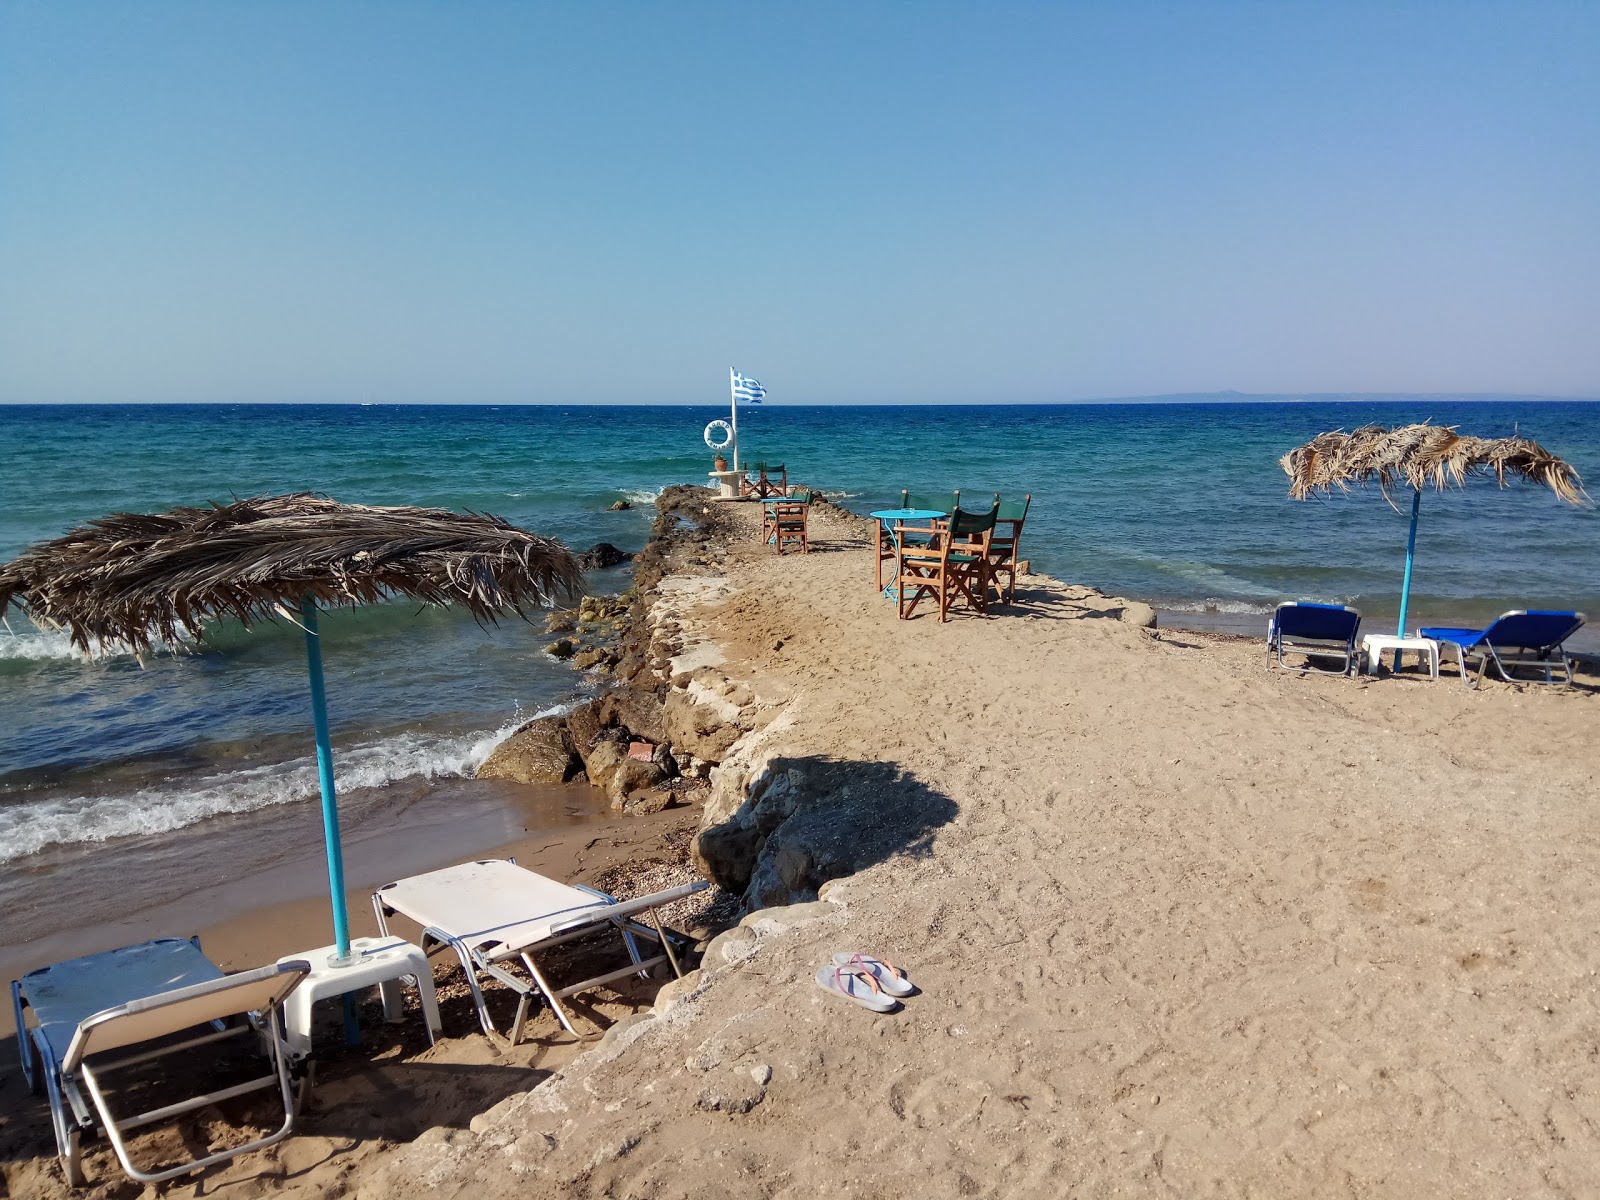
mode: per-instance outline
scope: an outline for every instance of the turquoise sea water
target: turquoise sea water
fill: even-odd
[[[1256,614],[1296,596],[1354,603],[1373,619],[1394,619],[1407,522],[1374,492],[1300,504],[1289,500],[1277,457],[1322,430],[1427,419],[1491,437],[1520,430],[1600,480],[1600,404],[1415,401],[1394,402],[747,409],[740,416],[743,457],[784,460],[793,480],[815,484],[861,512],[893,504],[900,488],[1034,495],[1023,548],[1038,569],[1171,608]],[[496,513],[584,549],[603,539],[634,551],[647,537],[653,495],[667,483],[705,482],[711,459],[701,429],[726,408],[291,406],[0,407],[0,560],[96,515],[306,488],[365,503],[437,505]],[[296,629],[221,630],[191,653],[138,665],[125,655],[86,665],[12,613],[13,636],[0,631],[0,862],[50,847],[155,832],[226,813],[309,799],[316,787],[307,749],[303,643]],[[467,774],[516,719],[571,699],[581,681],[542,654],[542,631],[514,621],[486,632],[460,614],[392,605],[325,621],[328,681],[344,788],[378,790],[401,779]],[[1423,500],[1412,615],[1423,620],[1480,620],[1509,607],[1577,607],[1600,617],[1600,517],[1533,490],[1480,486]],[[626,586],[625,571],[590,580],[603,591]],[[637,503],[630,512],[606,511],[622,497]]]

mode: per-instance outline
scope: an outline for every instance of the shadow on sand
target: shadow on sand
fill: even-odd
[[[726,821],[702,831],[697,841],[699,855],[715,882],[730,891],[743,894],[747,906],[760,907],[813,900],[822,884],[899,856],[927,856],[938,829],[952,820],[958,810],[955,802],[894,763],[807,756],[778,758],[748,787],[746,800]]]

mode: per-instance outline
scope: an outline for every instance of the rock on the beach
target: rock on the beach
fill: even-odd
[[[606,738],[598,740],[582,754],[584,766],[591,785],[608,790],[612,778],[621,763],[628,761],[626,746]]]
[[[723,889],[738,894],[743,893],[749,885],[757,857],[765,842],[765,835],[753,827],[726,823],[701,829],[691,842],[691,858],[700,873]]]
[[[545,717],[529,722],[501,743],[478,769],[476,777],[502,779],[522,783],[560,783],[569,778],[578,765],[565,720],[559,717]]]
[[[658,787],[646,787],[627,794],[621,809],[625,815],[647,815],[657,813],[675,805],[678,800],[674,792]]]
[[[602,542],[576,556],[579,566],[584,570],[604,569],[630,561],[634,556],[609,543]]]
[[[594,648],[575,655],[572,659],[573,665],[579,669],[587,670],[600,664],[606,659],[607,653],[604,649]]]
[[[1130,601],[1123,606],[1120,617],[1123,622],[1131,624],[1139,628],[1155,628],[1157,621],[1156,611],[1150,606],[1140,602]]]
[[[571,658],[575,652],[575,645],[570,639],[562,638],[545,646],[544,652],[558,658]]]
[[[600,717],[601,701],[591,700],[580,705],[567,715],[566,720],[575,750],[582,756],[586,753],[605,723]]]
[[[599,716],[602,724],[621,726],[640,738],[659,744],[668,741],[665,706],[655,693],[629,686],[619,688],[606,694],[600,701]]]
[[[608,511],[629,511],[632,507],[631,503],[625,499],[619,499],[609,506]]]
[[[626,757],[626,751],[617,764],[605,786],[612,801],[612,809],[625,812],[625,805],[630,794],[638,790],[651,788],[665,780],[665,773],[656,762]]]
[[[694,757],[713,762],[721,762],[743,731],[736,726],[727,724],[707,706],[694,703],[685,692],[672,691],[665,702],[665,736],[677,748]]]

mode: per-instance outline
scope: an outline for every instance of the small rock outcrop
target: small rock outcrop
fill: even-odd
[[[1128,601],[1123,605],[1120,615],[1121,621],[1139,628],[1155,628],[1157,624],[1157,615],[1154,609],[1145,603],[1134,601]]]
[[[520,728],[498,746],[477,770],[477,778],[502,779],[525,784],[566,782],[580,767],[565,720],[559,716],[534,719]]]
[[[589,550],[579,553],[576,557],[581,569],[588,570],[604,569],[631,561],[634,556],[607,542],[600,542]]]

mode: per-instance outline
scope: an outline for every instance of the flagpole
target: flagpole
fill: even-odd
[[[737,424],[737,401],[735,389],[735,371],[730,366],[730,401],[733,450],[733,460],[732,467],[736,474],[740,469]]]

